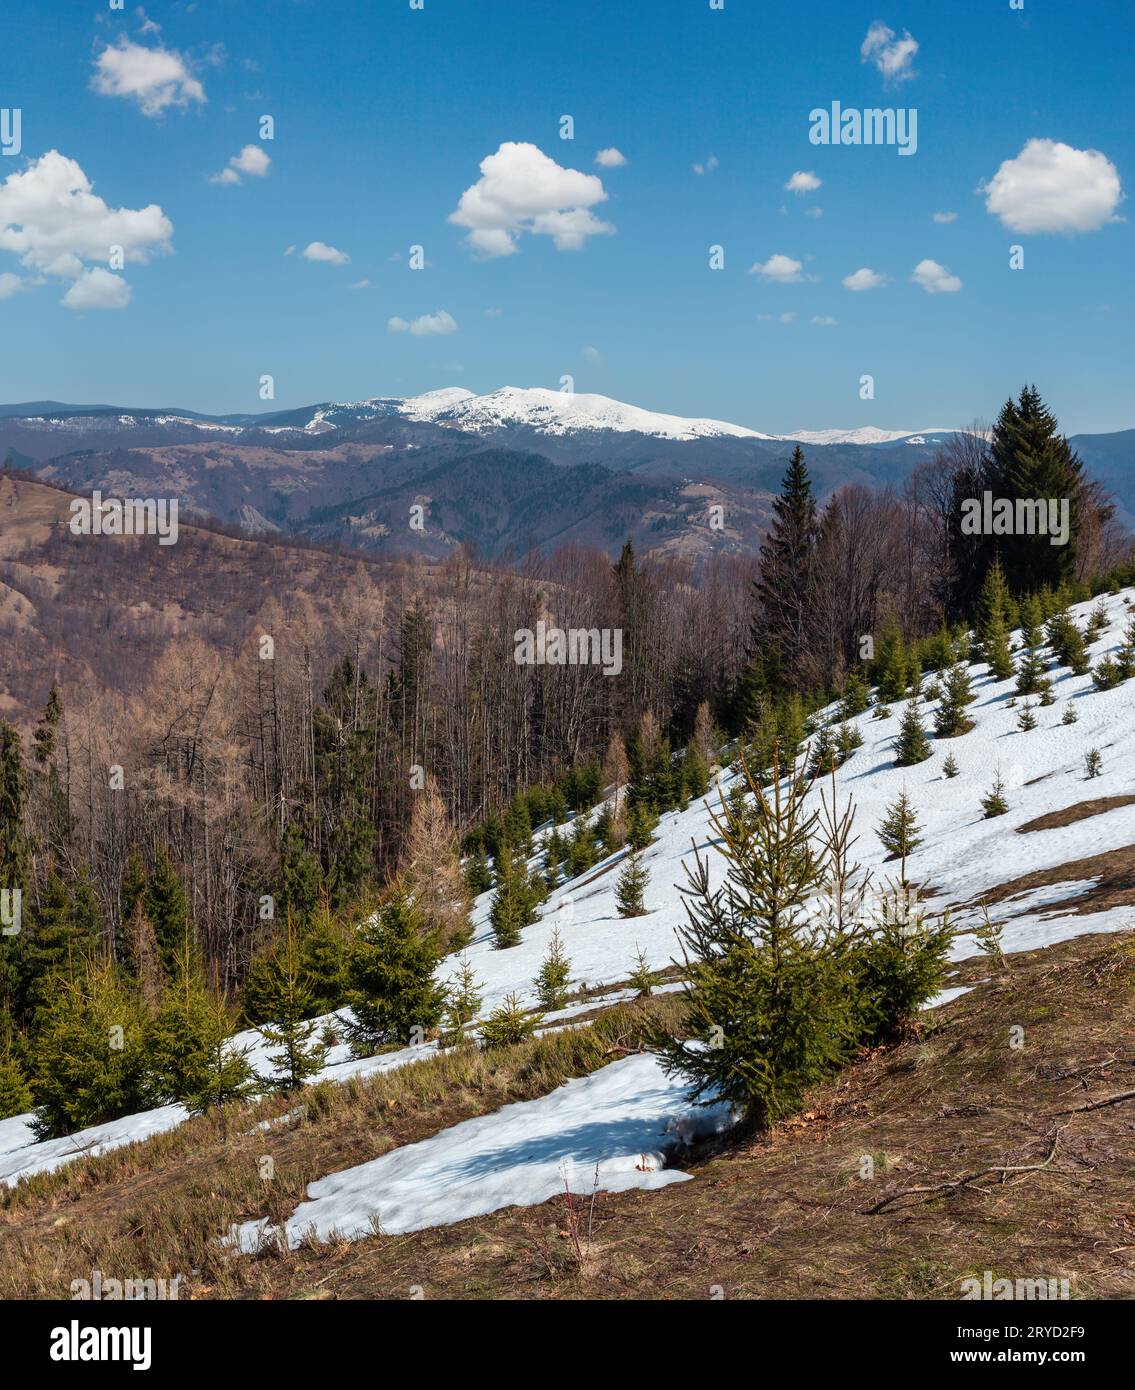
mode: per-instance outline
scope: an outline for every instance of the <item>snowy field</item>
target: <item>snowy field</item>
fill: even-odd
[[[1011,878],[1135,844],[1135,803],[1055,829],[1016,834],[1024,823],[1084,800],[1135,793],[1135,679],[1101,693],[1090,677],[1050,670],[1055,703],[1035,709],[1037,728],[1018,731],[1014,681],[995,682],[981,663],[970,667],[976,699],[967,712],[977,727],[955,740],[931,740],[933,756],[915,767],[895,768],[892,747],[903,711],[899,702],[883,721],[867,713],[854,719],[865,741],[836,775],[840,799],[854,797],[858,838],[853,856],[879,880],[894,874],[875,832],[889,805],[906,789],[920,822],[923,842],[908,861],[908,877],[925,888],[930,912],[975,901]],[[616,1062],[541,1099],[514,1105],[315,1183],[287,1226],[293,1244],[307,1230],[368,1235],[377,1223],[391,1233],[461,1219],[509,1204],[539,1202],[564,1189],[565,1170],[573,1191],[591,1191],[596,1163],[603,1191],[680,1180],[681,1174],[660,1171],[665,1147],[682,1127],[718,1123],[720,1116],[690,1106],[680,1083],[666,1080],[651,1057]],[[569,959],[574,986],[616,986],[627,979],[640,947],[652,969],[663,969],[680,956],[676,931],[685,918],[676,885],[686,882],[682,863],[693,847],[709,855],[714,883],[722,878],[722,860],[710,850],[710,807],[703,801],[663,817],[643,860],[650,876],[644,918],[620,919],[614,896],[622,853],[608,858],[554,893],[517,947],[497,951],[488,922],[491,893],[474,904],[475,937],[466,952],[482,990],[485,1015],[512,992],[534,1007],[535,978],[557,926]],[[166,1106],[57,1140],[35,1144],[26,1115],[0,1122],[0,1180],[8,1182],[171,1129],[187,1117],[181,1106]],[[1135,927],[1135,909],[1127,907],[1077,915],[1066,904],[1095,881],[1071,878],[1000,903],[991,915],[1004,924],[1003,947],[1008,952],[1027,951],[1081,934]],[[320,1079],[343,1080],[417,1062],[437,1050],[429,1044],[358,1060],[343,1045],[332,1050]],[[1090,649],[1093,666],[1119,646],[1129,611],[1122,595],[1105,597],[1110,626]],[[999,772],[1005,786],[1009,813],[986,821],[979,805]],[[553,1025],[627,995],[615,989],[547,1017]],[[254,1030],[237,1037],[262,1075],[271,1049]],[[1088,781],[1084,756],[1095,747],[1102,756],[1102,775]],[[262,1232],[252,1222],[235,1235],[242,1248],[254,1247]],[[972,937],[962,934],[952,948],[955,960],[975,954]],[[954,754],[960,773],[950,780],[941,771],[947,749]],[[973,907],[954,917],[963,931],[979,918]],[[935,703],[922,702],[923,723],[931,731]],[[1072,726],[1060,722],[1069,705],[1079,716]],[[1082,626],[1093,604],[1072,610]],[[451,958],[437,972],[444,979],[456,968]],[[719,792],[727,794],[734,778],[724,773]],[[935,1002],[944,1003],[962,991],[949,989]]]

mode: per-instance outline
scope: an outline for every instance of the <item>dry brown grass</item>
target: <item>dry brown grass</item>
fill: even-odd
[[[1042,815],[1016,828],[1016,833],[1027,833],[1066,826],[1097,815],[1135,803],[1135,795],[1119,795],[1086,800]]]
[[[978,900],[992,905],[1037,888],[1066,882],[1070,884],[1092,879],[1098,880],[1089,889],[1077,886],[1066,899],[1046,904],[1044,910],[1079,915],[1094,913],[1120,906],[1135,906],[1135,845],[1127,845],[1048,868],[1029,872],[983,892]]]
[[[187,1276],[182,1297],[209,1291],[237,1298],[248,1292],[247,1271],[256,1263],[230,1258],[217,1242],[233,1222],[263,1216],[283,1220],[302,1198],[307,1184],[326,1173],[364,1162],[396,1146],[415,1142],[460,1121],[548,1093],[571,1077],[589,1073],[626,1049],[635,1050],[662,1020],[674,1021],[676,1002],[662,998],[608,1010],[596,1027],[570,1028],[487,1055],[470,1046],[368,1079],[316,1085],[295,1096],[282,1096],[197,1117],[170,1133],[32,1178],[0,1195],[0,1298],[67,1297],[70,1280],[89,1276],[94,1267],[115,1278]],[[260,1160],[267,1154],[274,1163],[272,1182],[260,1178]],[[265,1132],[257,1126],[272,1119],[280,1122]]]

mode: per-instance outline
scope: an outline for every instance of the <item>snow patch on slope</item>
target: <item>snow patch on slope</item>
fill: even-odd
[[[567,1082],[548,1095],[463,1122],[436,1135],[308,1184],[307,1196],[285,1225],[287,1245],[294,1249],[305,1237],[359,1239],[378,1233],[398,1234],[457,1222],[509,1207],[538,1205],[565,1191],[585,1195],[596,1189],[613,1193],[639,1187],[652,1190],[690,1178],[686,1173],[664,1168],[666,1154],[678,1141],[717,1131],[730,1122],[726,1105],[693,1108],[686,1083],[665,1076],[655,1056],[637,1055],[609,1064],[594,1074]],[[264,1219],[234,1227],[230,1241],[250,1253],[277,1234]]]

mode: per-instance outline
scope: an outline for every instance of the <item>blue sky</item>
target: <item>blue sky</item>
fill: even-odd
[[[1019,12],[1005,0],[802,4],[697,0],[429,0],[417,11],[405,0],[223,0],[149,5],[6,0],[0,68],[0,108],[21,111],[21,152],[0,158],[0,397],[247,411],[459,385],[477,391],[560,382],[674,413],[722,418],[758,429],[946,426],[992,416],[1006,395],[1034,379],[1069,432],[1131,428],[1132,229],[1125,197],[1133,169],[1128,97],[1135,10],[1127,0],[1027,0]],[[809,111],[831,105],[917,109],[918,152],[903,157],[894,146],[810,144]],[[489,155],[498,158],[464,225],[449,221]],[[106,269],[110,228],[127,242],[124,269]],[[79,176],[106,205],[72,207]],[[843,279],[866,269],[883,283],[857,293]],[[342,264],[303,255],[316,242],[350,258]],[[820,187],[788,192],[792,174],[813,174]],[[262,374],[276,381],[271,406],[258,397]],[[425,247],[426,269],[409,268],[410,246]],[[724,247],[725,269],[708,269],[710,246]],[[261,115],[274,117],[275,139],[259,140]],[[1024,246],[1024,269],[1009,270],[1011,245]],[[874,376],[875,399],[860,400],[861,375]],[[626,162],[597,165],[596,154],[613,148]],[[574,140],[559,138],[563,114],[574,118]]]

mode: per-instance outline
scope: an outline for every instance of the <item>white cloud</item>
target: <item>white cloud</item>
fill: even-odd
[[[816,206],[805,209],[805,216],[818,219],[823,216],[823,208]]]
[[[11,272],[2,272],[0,276],[0,300],[8,298],[18,292],[24,283],[19,276]]]
[[[105,47],[96,60],[92,86],[99,94],[124,97],[136,101],[145,116],[157,116],[170,107],[185,108],[192,102],[203,103],[206,99],[202,84],[193,77],[180,53],[159,47],[151,48],[136,44],[123,36],[116,45]]]
[[[62,302],[73,308],[125,307],[131,290],[122,277],[103,269],[113,246],[121,247],[126,262],[145,262],[153,252],[168,251],[174,226],[156,203],[140,209],[112,208],[92,191],[91,183],[78,163],[53,149],[0,183],[0,249],[19,256],[21,265],[42,275],[77,282]]]
[[[240,152],[229,161],[231,167],[243,174],[262,177],[266,174],[271,162],[270,158],[260,145],[254,144],[248,144],[243,147]]]
[[[822,180],[811,171],[795,171],[784,186],[786,190],[799,194],[810,193],[822,187]]]
[[[949,272],[947,268],[931,259],[923,259],[915,267],[911,277],[912,282],[918,285],[929,294],[958,292],[963,286],[961,279]]]
[[[836,318],[825,315],[812,316],[811,323],[817,326],[835,326],[839,323]]]
[[[350,259],[349,255],[328,244],[321,241],[311,241],[301,253],[308,261],[341,265],[348,263]]]
[[[123,309],[129,304],[131,296],[131,287],[122,277],[101,267],[84,270],[60,301],[64,306],[74,310]]]
[[[867,267],[863,267],[843,278],[842,283],[845,288],[853,292],[863,292],[879,288],[887,283],[887,277],[883,274]]]
[[[917,41],[905,30],[901,39],[896,38],[895,32],[880,21],[875,21],[870,26],[861,46],[861,61],[871,61],[887,81],[901,81],[914,76],[913,59],[919,49]]]
[[[241,174],[256,177],[266,176],[272,160],[260,145],[248,144],[236,155],[230,159],[226,168],[211,178],[211,182],[226,185],[235,185],[241,182]]]
[[[160,33],[162,29],[160,25],[148,17],[143,7],[139,6],[135,12],[139,18],[140,30],[143,34],[152,33]]]
[[[625,156],[616,147],[609,147],[597,152],[594,162],[601,167],[612,168],[624,166],[628,162]]]
[[[793,323],[796,318],[796,313],[793,311],[788,311],[780,314],[778,321],[782,324],[787,325]]]
[[[932,219],[935,223],[942,224],[950,224],[957,220],[958,214],[952,211],[937,211],[932,214]]]
[[[586,360],[592,363],[597,363],[601,358],[601,352],[595,347],[590,345],[583,348],[582,355]]]
[[[463,192],[457,208],[447,220],[468,229],[468,242],[483,259],[514,254],[521,234],[549,235],[558,250],[579,250],[590,236],[613,233],[614,228],[595,217],[590,207],[608,199],[599,176],[561,167],[533,144],[504,141],[495,153],[480,161],[481,178]]]
[[[1077,233],[1097,230],[1115,217],[1115,210],[1123,197],[1118,170],[1104,154],[1095,150],[1082,150],[1048,139],[1031,138],[1014,159],[1004,161],[988,184],[980,185],[978,191],[986,194],[986,210],[999,217],[1005,227],[1020,233]]]
[[[503,316],[503,309],[496,307],[490,307],[483,310],[483,316],[487,318],[495,318]]]
[[[369,279],[365,277],[355,282],[352,282],[349,288],[356,291],[368,289],[374,287]]]
[[[695,162],[692,167],[694,173],[700,176],[713,171],[719,166],[719,161],[716,155],[711,154],[704,162]]]
[[[796,283],[802,279],[802,263],[788,256],[777,253],[772,255],[764,264],[755,263],[750,269],[750,273],[756,273],[767,279],[782,283]]]
[[[388,321],[387,328],[389,332],[407,332],[414,336],[446,335],[457,331],[458,324],[446,310],[440,310],[433,314],[425,314],[410,322],[398,316],[393,317]]]

